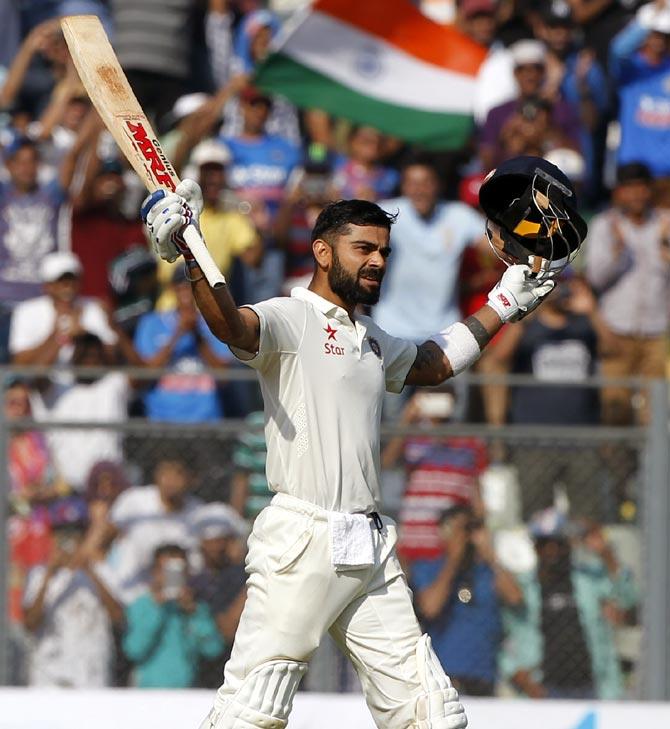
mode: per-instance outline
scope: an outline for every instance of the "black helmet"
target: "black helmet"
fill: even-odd
[[[530,263],[530,257],[543,259],[542,270],[553,275],[563,268],[574,256],[586,237],[587,225],[578,212],[574,187],[568,177],[557,167],[543,158],[531,156],[521,156],[506,161],[488,175],[481,187],[479,194],[480,204],[488,219],[499,226],[500,231],[493,231],[487,222],[487,234],[496,254],[508,263]]]

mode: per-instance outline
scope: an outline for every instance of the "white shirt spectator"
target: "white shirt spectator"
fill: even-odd
[[[49,296],[44,295],[19,303],[13,311],[10,328],[9,349],[12,355],[38,346],[44,342],[53,331],[56,321],[56,313],[53,301]],[[117,340],[117,336],[109,325],[107,317],[101,304],[97,300],[84,297],[80,299],[81,313],[80,321],[83,329],[99,337],[105,345],[114,345]],[[59,362],[66,363],[70,361],[73,350],[72,344],[61,347],[59,354]]]
[[[124,422],[127,418],[127,408],[129,385],[126,376],[119,372],[113,372],[90,384],[75,384],[64,390],[57,398],[51,408],[47,408],[39,396],[35,397],[32,404],[35,418],[41,422],[76,421],[93,421],[110,424]],[[98,428],[64,428],[47,431],[47,438],[57,471],[71,487],[82,491],[91,468],[102,460],[117,462],[122,460],[122,435],[113,429]]]
[[[115,543],[108,558],[109,564],[114,571],[120,599],[128,605],[149,587],[149,576],[154,552],[158,546],[168,543],[181,545],[188,552],[197,550],[198,540],[195,525],[198,510],[204,502],[194,496],[187,496],[182,509],[177,512],[169,512],[161,500],[158,488],[153,485],[130,488],[122,493],[113,504],[109,519],[122,533]]]
[[[51,687],[95,688],[110,686],[111,666],[114,651],[111,621],[91,579],[82,571],[62,567],[51,579],[47,588],[44,606],[45,615],[41,626],[36,633],[34,645],[29,657],[28,682],[30,686]],[[46,570],[45,566],[37,566],[29,573],[24,596],[24,605],[32,605],[44,581]],[[94,569],[109,591],[114,594],[113,580],[109,569],[103,564],[97,564]]]
[[[494,46],[482,64],[477,75],[475,84],[474,115],[476,123],[481,126],[485,123],[487,115],[491,109],[514,99],[518,94],[518,86],[514,74],[514,66],[511,51],[501,46]]]

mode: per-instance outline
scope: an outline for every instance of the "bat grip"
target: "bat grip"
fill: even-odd
[[[211,288],[219,288],[227,283],[225,278],[218,268],[204,242],[194,225],[188,225],[184,230],[183,235],[186,242],[198,265],[202,271]]]

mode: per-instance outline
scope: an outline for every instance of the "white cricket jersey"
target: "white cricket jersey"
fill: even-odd
[[[251,358],[239,350],[233,350],[240,358],[258,371],[264,401],[267,450],[267,478],[271,490],[289,494],[329,510],[348,512],[368,512],[376,509],[380,495],[380,423],[384,391],[400,392],[418,350],[414,343],[389,336],[367,316],[356,316],[353,323],[344,309],[304,288],[292,289],[291,297],[274,298],[249,307],[256,312],[260,320],[259,352]]]

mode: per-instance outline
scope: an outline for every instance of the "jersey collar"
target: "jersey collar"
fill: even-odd
[[[305,301],[311,304],[320,311],[327,316],[339,319],[349,319],[349,316],[345,309],[307,289],[302,287],[296,287],[291,290],[291,297]]]

